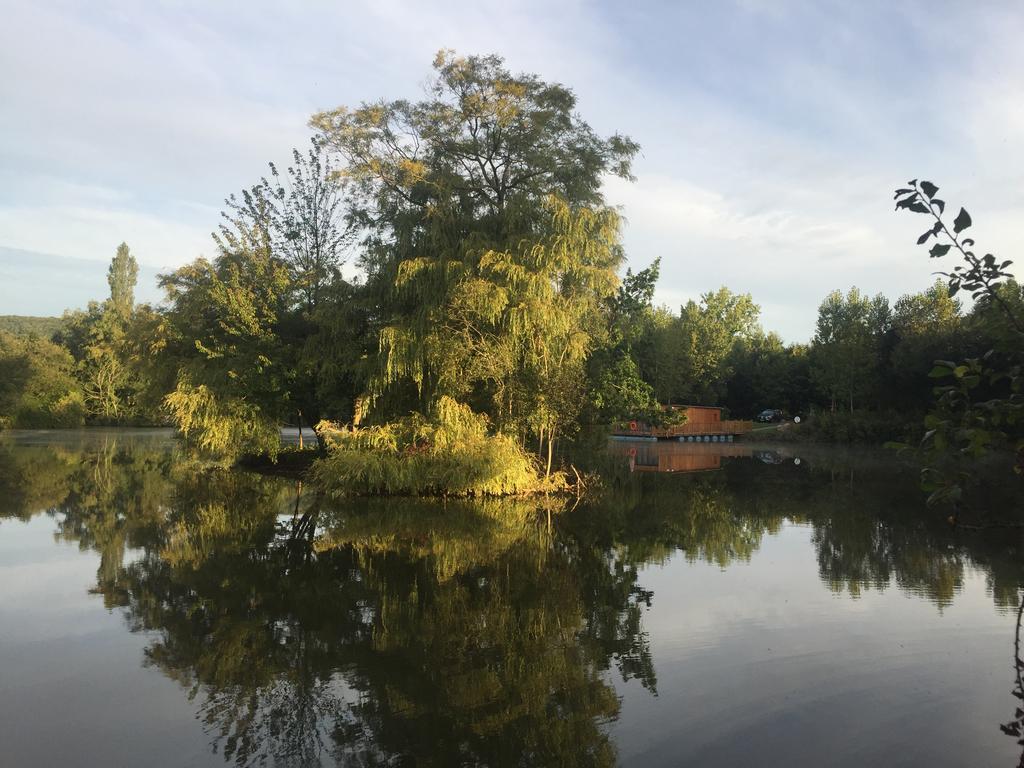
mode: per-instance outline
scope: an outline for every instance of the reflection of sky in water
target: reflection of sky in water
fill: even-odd
[[[882,587],[872,575],[853,597],[848,582],[830,589],[821,576],[821,538],[838,551],[858,553],[856,538],[868,527],[905,525],[900,490],[866,484],[880,458],[784,446],[770,448],[784,463],[758,462],[758,448],[743,447],[752,458],[736,458],[738,445],[722,445],[724,461],[718,470],[685,476],[644,475],[640,494],[620,503],[631,505],[612,534],[589,512],[557,523],[566,544],[576,535],[616,551],[593,561],[612,564],[633,547],[644,553],[635,586],[654,594],[641,616],[657,679],[655,696],[635,679],[623,683],[613,660],[603,677],[623,700],[618,717],[607,726],[623,765],[1013,765],[1019,756],[1013,740],[998,732],[1017,704],[1011,696],[1014,613],[993,600],[986,567],[1000,568],[1003,582],[1019,568],[1008,539],[953,538],[927,525],[916,540],[892,535],[873,553],[889,569]],[[160,632],[128,632],[123,608],[106,609],[95,589],[100,559],[94,550],[54,536],[63,513],[5,520],[0,497],[0,737],[2,764],[224,766],[225,756],[212,752],[210,731],[196,718],[199,702],[157,665],[144,663]],[[516,551],[522,532],[500,530],[476,549],[470,546],[478,531],[463,517],[446,539],[435,521],[396,536],[404,548],[372,536],[345,510],[313,530],[391,551],[376,567],[432,552],[448,559],[444,579],[464,579],[482,602],[510,576],[504,568],[487,572],[488,559]],[[681,505],[694,502],[693,487],[726,498],[718,526],[750,527],[750,559],[735,555],[725,566],[707,562],[693,548],[704,545]],[[948,597],[936,602],[918,582],[955,555],[960,566]],[[802,522],[761,529],[770,515],[753,507],[782,492],[793,493],[784,509]],[[332,695],[355,704],[360,696],[336,675],[327,683]],[[584,616],[601,607],[593,591],[569,595],[567,606],[579,601]],[[275,624],[288,643],[298,625],[286,606]],[[912,540],[922,543],[906,562],[897,562],[898,548]],[[88,436],[92,451],[117,439],[114,432]],[[22,435],[18,438],[40,454],[45,435]],[[279,506],[268,507],[272,517],[291,507],[285,483]],[[373,623],[372,603],[358,603],[359,620]],[[572,573],[572,564],[541,575],[558,581]],[[386,577],[392,583],[410,574],[425,574],[402,566]],[[540,581],[530,599],[563,584]],[[124,562],[141,562],[142,550],[126,549]],[[462,573],[456,560],[464,549],[471,562]],[[550,569],[558,558],[547,553],[539,566]],[[214,534],[207,557],[221,557]],[[78,465],[71,453],[62,459],[72,473]],[[301,621],[317,623],[326,616],[305,613]],[[842,559],[830,566],[844,579]],[[686,540],[690,553],[670,545]],[[204,567],[184,559],[183,569]],[[361,673],[358,661],[345,673]]]
[[[643,569],[640,580],[655,596],[644,620],[658,677],[657,699],[632,686],[616,684],[624,700],[621,717],[612,730],[624,765],[838,765],[889,764],[928,765],[1015,764],[1014,744],[996,729],[1013,708],[1010,698],[1013,618],[994,606],[983,574],[971,568],[952,605],[942,609],[895,586],[865,591],[856,599],[829,591],[821,582],[807,526],[788,525],[777,535],[767,535],[749,562],[722,568],[679,558]],[[992,761],[974,762],[979,755],[993,755]]]
[[[182,688],[156,670],[142,667],[148,636],[128,632],[121,611],[105,611],[101,597],[87,593],[94,586],[99,558],[93,553],[80,553],[73,544],[54,544],[52,519],[38,516],[28,523],[7,520],[0,524],[0,640],[0,764],[15,766],[98,766],[103,765],[190,766],[225,766],[222,757],[210,753],[207,739]],[[17,550],[19,564],[9,566],[11,551]]]

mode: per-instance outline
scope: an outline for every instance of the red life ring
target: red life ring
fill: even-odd
[[[636,431],[637,431],[638,426],[636,421],[631,421],[630,424],[630,430],[635,432]]]
[[[628,452],[629,457],[634,457],[637,455],[637,451],[635,447],[631,447]]]

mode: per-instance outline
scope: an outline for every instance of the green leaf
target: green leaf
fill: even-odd
[[[968,366],[964,365],[959,365],[952,371],[957,378],[961,378],[969,372]]]
[[[954,221],[954,232],[958,233],[971,226],[972,222],[971,218],[967,211],[963,208],[961,208],[959,213]]]
[[[948,367],[936,365],[929,373],[928,376],[932,378],[943,378],[952,375],[953,371]]]
[[[920,186],[925,195],[930,199],[934,197],[935,193],[938,191],[938,187],[929,181],[921,181]]]
[[[935,258],[944,256],[950,249],[952,245],[946,244],[936,244],[930,249],[929,253],[930,257]]]

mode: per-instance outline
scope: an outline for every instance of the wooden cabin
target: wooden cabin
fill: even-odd
[[[671,411],[685,411],[687,417],[686,424],[704,424],[719,423],[722,421],[721,416],[721,407],[690,405],[681,405],[677,406],[668,406]]]
[[[737,436],[750,431],[753,425],[751,421],[731,420],[723,420],[721,407],[692,405],[673,405],[664,406],[665,410],[684,411],[686,415],[686,421],[682,424],[672,426],[658,427],[647,423],[642,420],[632,420],[627,423],[616,425],[611,434],[616,438],[651,439],[673,439],[686,442],[730,441]]]

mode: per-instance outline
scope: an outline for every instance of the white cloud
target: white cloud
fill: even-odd
[[[211,232],[213,228],[204,229],[165,217],[113,207],[87,207],[71,205],[52,205],[43,207],[7,207],[0,209],[0,243],[8,247],[71,256],[99,262],[109,262],[121,241],[126,241],[141,264],[163,269],[179,266],[204,253],[208,255],[212,250]]]

